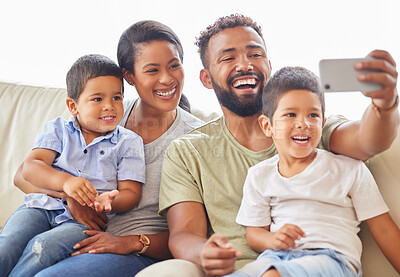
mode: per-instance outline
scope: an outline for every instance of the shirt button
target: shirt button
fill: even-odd
[[[86,154],[87,154],[88,150],[87,152],[87,149],[84,149],[83,153]]]
[[[104,150],[101,150],[100,153],[102,155],[104,155],[105,154]]]

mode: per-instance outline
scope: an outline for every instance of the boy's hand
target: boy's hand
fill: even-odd
[[[119,193],[119,191],[118,190],[114,190],[110,192],[105,192],[97,196],[95,201],[94,203],[94,207],[97,213],[104,211],[109,212],[112,210],[112,204],[115,198]]]
[[[96,190],[92,184],[87,180],[85,178],[72,176],[64,183],[63,188],[64,192],[69,196],[73,198],[79,203],[83,206],[88,205],[89,207],[93,207],[93,204],[96,199],[96,197],[98,194]]]
[[[359,81],[364,82],[375,82],[383,84],[381,90],[368,93],[366,96],[372,98],[374,104],[380,108],[385,109],[389,109],[395,104],[395,100],[397,93],[396,89],[398,73],[396,69],[396,64],[394,60],[391,55],[387,52],[383,50],[375,50],[368,54],[368,56],[375,58],[355,65],[357,70],[370,69],[379,70],[382,72],[374,72],[366,74],[360,74],[358,77]]]
[[[294,248],[296,243],[295,241],[300,239],[305,236],[305,234],[302,230],[302,229],[295,225],[291,224],[286,224],[280,228],[273,236],[273,242],[272,240],[273,246],[272,250],[286,250]]]

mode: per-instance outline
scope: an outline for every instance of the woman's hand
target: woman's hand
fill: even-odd
[[[88,227],[91,230],[95,230],[100,231],[101,229],[105,230],[107,227],[108,217],[102,212],[98,213],[93,209],[87,206],[82,206],[74,199],[70,197],[67,197],[67,201],[69,210],[70,210],[71,214],[76,221],[81,223]]]
[[[97,231],[91,230],[93,231],[85,231],[85,234],[89,235],[90,237],[79,242],[74,246],[74,249],[80,249],[72,254],[73,256],[85,253],[97,254],[102,253],[125,254],[129,254],[133,252],[137,252],[141,250],[143,246],[139,241],[138,236],[116,236],[106,232]]]

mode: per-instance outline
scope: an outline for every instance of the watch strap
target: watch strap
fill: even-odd
[[[140,256],[140,255],[145,253],[149,247],[150,245],[150,240],[146,235],[142,234],[136,234],[139,238],[139,243],[140,241],[143,245],[143,248],[138,252],[133,253],[138,256]]]

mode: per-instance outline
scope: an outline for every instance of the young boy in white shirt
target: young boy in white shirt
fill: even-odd
[[[287,67],[278,71],[267,83],[263,93],[263,115],[259,117],[259,122],[266,136],[272,137],[278,153],[275,157],[264,161],[250,168],[244,185],[242,203],[237,216],[237,223],[246,226],[246,239],[252,249],[262,253],[257,260],[226,276],[335,276],[362,276],[360,261],[362,245],[358,235],[360,222],[365,219],[373,236],[385,255],[400,274],[400,257],[398,253],[400,246],[400,231],[390,216],[386,205],[371,174],[363,162],[315,148],[319,145],[324,121],[324,96],[317,76],[308,70],[300,67]]]

